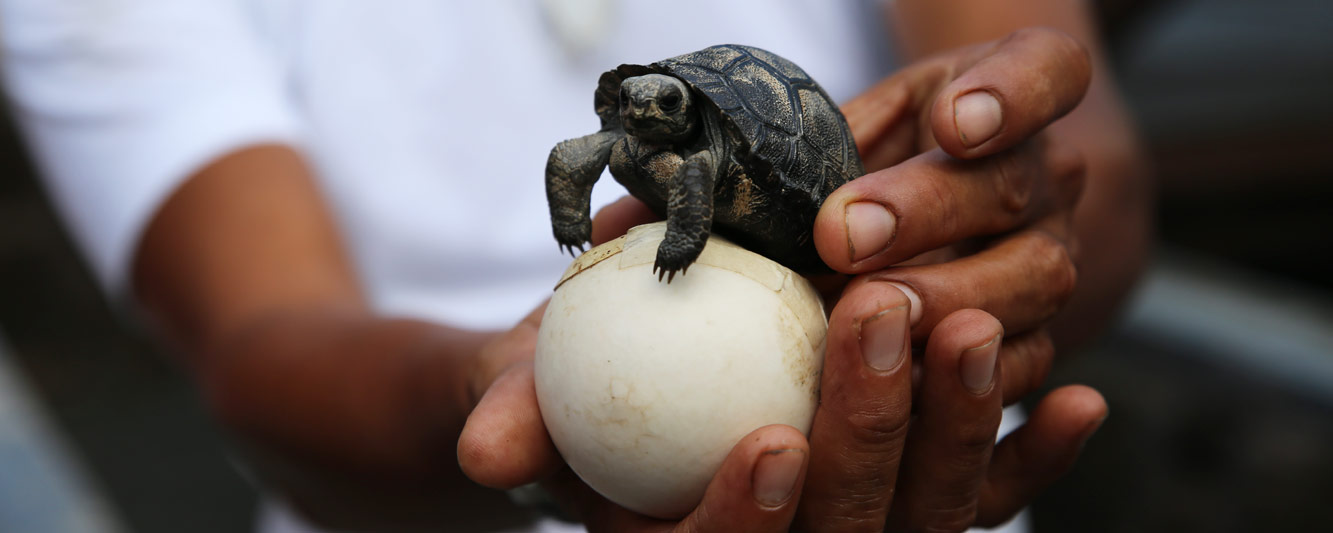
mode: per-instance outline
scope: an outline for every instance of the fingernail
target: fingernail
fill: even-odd
[[[849,255],[853,263],[877,254],[888,246],[895,233],[896,220],[893,214],[882,205],[872,202],[855,202],[846,206],[844,221],[848,237]]]
[[[804,460],[804,451],[799,449],[766,450],[758,461],[754,471],[752,481],[755,498],[764,507],[776,507],[786,503],[792,494]]]
[[[973,393],[979,394],[987,392],[992,385],[1001,336],[999,334],[987,343],[981,346],[969,349],[962,354],[960,364],[960,374],[964,386]]]
[[[996,97],[983,89],[963,95],[956,99],[954,105],[955,124],[960,136],[960,140],[964,146],[973,147],[980,145],[992,137],[1000,130],[1002,123],[1002,109]]]
[[[895,368],[906,351],[905,340],[908,334],[908,305],[903,305],[884,310],[862,320],[860,332],[860,342],[863,359],[868,366],[879,371],[885,371]]]
[[[916,290],[904,283],[892,281],[888,283],[903,292],[910,302],[910,325],[914,326],[919,323],[923,313],[923,307],[921,299]]]

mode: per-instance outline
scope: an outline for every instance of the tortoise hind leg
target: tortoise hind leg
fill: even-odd
[[[562,249],[567,249],[574,256],[573,248],[578,248],[581,252],[584,244],[591,239],[590,199],[593,187],[608,163],[612,146],[625,135],[622,131],[614,130],[601,132],[561,142],[552,149],[545,170],[546,189],[554,235]]]
[[[714,188],[717,166],[710,151],[704,150],[689,157],[678,169],[673,179],[667,209],[667,226],[665,238],[659,245],[654,270],[659,276],[659,282],[664,274],[669,284],[677,271],[685,272],[702,251],[711,232],[714,203]]]

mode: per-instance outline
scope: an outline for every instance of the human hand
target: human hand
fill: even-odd
[[[912,339],[923,340],[945,317],[960,309],[976,308],[988,312],[1002,323],[1006,336],[1000,357],[1006,368],[1001,389],[1006,405],[1019,400],[1043,381],[1055,352],[1045,325],[1072,294],[1076,280],[1075,257],[1078,248],[1072,214],[1083,185],[1083,163],[1076,151],[1044,132],[1044,128],[1076,106],[1089,85],[1090,67],[1087,53],[1074,39],[1053,30],[1027,29],[1001,40],[940,54],[901,70],[844,107],[868,169],[880,169],[844,185],[828,197],[815,223],[815,244],[825,262],[839,272],[868,275],[857,282],[889,281],[911,300]]]
[[[892,284],[861,279],[849,286],[832,310],[821,387],[821,399],[810,434],[811,460],[796,524],[801,531],[958,531],[974,525],[995,526],[1008,520],[1072,465],[1084,443],[1106,417],[1106,404],[1096,391],[1079,385],[1060,388],[1043,399],[1026,424],[995,445],[996,433],[1001,417],[1004,375],[1002,326],[993,316],[975,309],[957,311],[942,319],[930,334],[923,355],[915,361],[909,331],[910,300]],[[914,373],[920,376],[920,385],[912,385]]]
[[[1083,183],[1082,161],[1073,150],[1045,134],[1044,128],[1074,107],[1087,89],[1090,68],[1086,52],[1071,38],[1050,30],[1023,30],[1001,41],[940,54],[903,70],[843,107],[868,169],[878,170],[830,194],[815,224],[816,245],[826,263],[843,273],[862,274],[846,287],[832,314],[821,405],[811,434],[812,464],[798,523],[810,531],[880,530],[961,530],[974,524],[995,525],[1008,519],[1072,464],[1082,443],[1097,428],[1107,409],[1100,395],[1085,387],[1064,387],[1046,397],[1026,424],[992,451],[1002,406],[1021,400],[1044,380],[1055,352],[1045,325],[1073,291],[1075,239],[1072,214]],[[929,338],[924,355],[913,364],[909,344]]]
[[[661,520],[634,513],[597,494],[565,467],[544,429],[537,406],[532,365],[528,363],[515,366],[501,376],[470,416],[459,443],[459,460],[465,473],[475,481],[493,488],[510,489],[539,480],[567,514],[585,524],[590,531],[629,532],[687,531],[694,532],[787,531],[795,513],[805,475],[809,447],[802,433],[788,426],[776,425],[762,427],[745,436],[730,452],[711,481],[700,504],[681,521]]]
[[[1027,424],[991,452],[1000,410],[999,388],[988,384],[980,394],[959,387],[963,359],[970,375],[984,374],[966,348],[988,345],[979,366],[995,368],[1000,324],[983,312],[967,311],[946,319],[931,337],[924,364],[926,377],[920,398],[922,406],[910,436],[905,426],[912,413],[912,364],[907,330],[908,300],[890,284],[857,281],[847,289],[833,310],[820,406],[812,431],[805,489],[788,502],[800,501],[799,525],[806,530],[858,530],[893,519],[899,524],[972,524],[974,515],[983,523],[999,523],[1011,516],[1071,464],[1081,443],[1094,431],[1106,408],[1099,395],[1086,387],[1066,387],[1046,398]],[[743,476],[719,474],[702,504],[685,524],[670,524],[635,515],[599,497],[563,467],[537,412],[531,367],[521,355],[491,388],[474,411],[458,447],[465,472],[488,487],[511,488],[545,477],[575,515],[584,518],[594,530],[662,529],[683,525],[699,526],[701,518],[743,517],[751,523],[783,524],[783,513],[755,512],[753,495]],[[594,227],[597,242],[611,239],[628,227],[653,220],[652,212],[636,200],[629,197],[602,210]],[[541,313],[536,312],[510,334],[519,340],[496,342],[530,355]],[[763,435],[751,434],[732,454],[722,472],[750,472],[753,450],[743,446]],[[883,339],[897,329],[898,362],[876,370],[866,362],[861,337],[882,360],[895,343]],[[966,497],[970,506],[939,513],[941,501]],[[705,525],[735,529],[732,525],[713,522]]]
[[[680,521],[659,520],[634,513],[598,495],[566,468],[544,427],[537,403],[531,360],[545,305],[541,306],[510,331],[498,337],[480,351],[469,381],[476,405],[468,419],[458,444],[459,461],[465,473],[479,484],[508,490],[540,479],[568,513],[586,523],[590,531],[787,531],[797,509],[810,449],[804,435],[789,426],[775,425],[759,428],[742,438],[723,462],[696,509]],[[598,214],[593,233],[594,244],[600,244],[654,218],[644,205],[631,200],[613,204]]]

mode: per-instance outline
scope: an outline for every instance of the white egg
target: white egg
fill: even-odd
[[[807,280],[777,263],[720,238],[711,238],[697,261],[668,284],[652,273],[657,247],[665,232],[665,222],[635,227],[627,235],[582,254],[564,274],[545,312],[536,348],[535,364],[537,396],[544,421],[565,462],[593,489],[626,508],[658,518],[679,518],[695,508],[725,456],[744,435],[767,424],[788,424],[808,434],[817,402],[827,324],[819,294]]]

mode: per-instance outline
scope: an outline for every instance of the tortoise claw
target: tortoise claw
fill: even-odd
[[[653,270],[653,274],[656,274],[660,283],[665,278],[666,283],[671,283],[678,272],[683,275],[688,268],[680,269],[675,269],[661,266],[660,264],[654,264]]]
[[[577,257],[585,252],[584,244],[573,245],[571,244],[557,244],[562,254],[567,253],[572,257]]]

